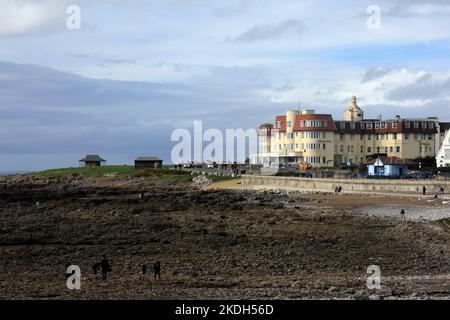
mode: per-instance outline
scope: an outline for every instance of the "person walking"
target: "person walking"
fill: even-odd
[[[425,185],[422,187],[422,188],[423,195],[427,195],[426,194],[427,189]]]
[[[442,196],[443,194],[444,196],[444,189],[441,185],[439,188],[439,191]]]
[[[108,259],[107,261],[106,255],[104,255],[102,260],[100,263],[101,276],[102,280],[106,280],[107,276],[111,271],[112,270],[111,265],[110,266]]]
[[[156,281],[158,277],[158,280],[161,281],[161,277],[160,275],[161,269],[161,265],[159,261],[156,261],[153,266],[154,274],[154,280]]]
[[[148,269],[146,264],[144,263],[142,263],[141,268],[141,270],[139,274],[139,279],[143,281],[144,279],[145,281],[145,276],[147,273]]]
[[[406,213],[404,209],[401,209],[400,214],[402,219],[405,219],[406,217],[406,215],[405,217]]]

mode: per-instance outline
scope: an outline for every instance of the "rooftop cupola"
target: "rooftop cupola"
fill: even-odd
[[[358,105],[356,96],[352,96],[350,104],[347,109],[344,113],[344,120],[347,121],[362,121],[364,118],[364,113]]]

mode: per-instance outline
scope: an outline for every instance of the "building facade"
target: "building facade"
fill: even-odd
[[[444,136],[443,142],[441,147],[436,157],[436,162],[438,167],[450,167],[450,131],[448,130]]]
[[[435,157],[442,143],[443,139],[439,119],[433,117],[425,118],[405,119],[397,116],[393,119],[386,120],[378,119],[364,119],[364,113],[358,105],[356,97],[352,97],[350,104],[344,113],[344,120],[335,121],[331,114],[317,114],[312,110],[288,110],[285,115],[277,115],[273,124],[262,124],[259,129],[259,154],[253,161],[261,164],[282,163],[306,163],[316,167],[334,167],[343,164],[356,164],[365,163],[380,156],[394,157],[408,159]]]

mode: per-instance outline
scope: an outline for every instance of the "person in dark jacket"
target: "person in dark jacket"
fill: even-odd
[[[159,282],[161,279],[160,272],[161,270],[161,266],[159,261],[156,261],[153,266],[154,274],[154,278],[156,282],[157,278],[158,278]]]
[[[139,279],[143,281],[144,279],[145,281],[145,276],[147,273],[148,269],[146,264],[144,262],[141,266],[141,270],[139,274]]]
[[[111,271],[112,270],[111,265],[110,266],[108,259],[107,261],[106,255],[104,255],[102,260],[100,264],[101,274],[102,280],[106,280],[107,276]]]

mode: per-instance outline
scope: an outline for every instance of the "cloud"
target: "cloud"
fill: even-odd
[[[61,22],[61,26],[65,26],[63,18],[64,16],[64,11],[61,3],[49,0],[40,2],[20,0],[2,0],[0,3],[0,36],[14,36],[35,33],[46,29],[56,24],[58,21]]]
[[[372,67],[368,69],[367,69],[364,75],[362,82],[368,82],[373,80],[384,76],[390,72],[391,72],[391,70],[387,68],[383,67]]]
[[[430,73],[425,73],[413,82],[413,83],[396,88],[388,92],[386,96],[390,99],[398,101],[413,99],[424,101],[430,101],[440,99],[447,99],[447,100],[450,107],[450,76],[443,78],[438,78],[434,76]]]
[[[232,42],[239,43],[248,43],[267,40],[274,39],[278,38],[289,33],[299,37],[303,32],[305,28],[304,23],[301,21],[293,19],[289,19],[276,24],[258,25],[249,30],[242,33],[233,39]]]

